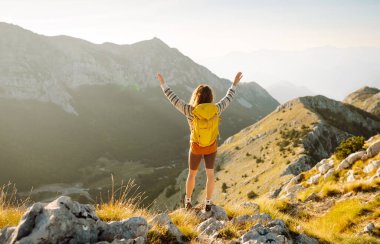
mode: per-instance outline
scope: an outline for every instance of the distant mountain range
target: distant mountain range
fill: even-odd
[[[264,50],[255,51],[250,53],[234,52],[224,56],[200,60],[202,64],[207,66],[211,71],[216,73],[222,77],[226,77],[230,72],[236,69],[240,69],[245,71],[245,76],[250,80],[260,81],[261,85],[270,91],[270,87],[283,81],[288,81],[299,87],[305,87],[313,93],[304,92],[296,94],[289,88],[283,91],[287,97],[295,98],[293,95],[303,96],[315,94],[323,95],[336,100],[343,100],[347,94],[364,86],[380,87],[380,48],[360,47],[337,48],[329,46],[325,46],[296,51]],[[274,93],[273,95],[277,100],[281,100],[281,97],[277,97]]]
[[[12,24],[0,23],[0,126],[0,185],[9,181],[17,183],[18,189],[22,191],[37,187],[35,198],[38,200],[52,198],[48,189],[54,193],[57,189],[72,188],[69,192],[78,192],[89,191],[92,197],[98,195],[98,191],[105,191],[109,186],[111,172],[115,177],[116,183],[133,177],[153,199],[187,164],[189,130],[185,118],[176,111],[163,95],[158,83],[155,79],[155,74],[158,70],[164,75],[168,83],[183,99],[188,100],[193,89],[201,82],[212,86],[218,100],[224,95],[231,84],[230,80],[222,79],[157,38],[128,45],[117,45],[112,43],[94,44],[87,41],[66,36],[56,36],[50,37],[37,34]],[[223,115],[221,126],[221,141],[270,113],[279,104],[268,92],[255,82],[246,82],[238,87],[236,99]]]

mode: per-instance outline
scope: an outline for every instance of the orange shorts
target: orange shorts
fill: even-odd
[[[215,142],[209,146],[204,147],[200,146],[195,142],[190,142],[190,145],[191,153],[198,155],[205,155],[213,153],[217,151],[217,140],[215,140]]]

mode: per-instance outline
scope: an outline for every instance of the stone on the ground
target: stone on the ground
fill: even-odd
[[[311,176],[307,182],[310,184],[316,184],[318,183],[321,176],[321,174],[319,173],[317,174],[316,174],[312,176]]]
[[[70,242],[71,243],[95,243],[98,239],[97,223],[99,220],[95,212],[95,208],[90,205],[80,204],[71,200],[69,197],[61,196],[49,204],[35,203],[25,212],[20,222],[10,237],[10,243],[40,243],[48,240],[52,243]]]
[[[380,151],[380,141],[378,141],[374,143],[367,148],[366,153],[366,154],[368,158],[373,157],[379,153]]]
[[[370,223],[364,227],[364,232],[368,233],[372,232],[375,228],[375,227],[374,223]]]
[[[205,220],[210,218],[214,218],[217,220],[224,220],[224,221],[228,220],[228,217],[224,209],[219,206],[213,204],[210,211],[203,211],[205,210],[200,211],[198,215],[200,219]]]
[[[366,153],[366,151],[359,151],[351,154],[343,160],[342,161],[338,166],[337,169],[337,171],[342,171],[340,170],[345,169],[349,167],[356,161],[362,158]]]
[[[249,231],[239,238],[239,242],[242,243],[264,243],[281,244],[285,244],[292,243],[292,241],[285,236],[277,233],[278,231],[282,231],[283,226],[282,228],[280,222],[278,227],[276,227],[277,225],[274,221],[272,226],[264,226],[261,224],[257,224],[250,229]]]
[[[333,160],[330,159],[330,160],[325,159],[321,165],[317,168],[319,172],[323,175],[327,173],[328,171],[329,170],[334,167],[334,163]]]
[[[16,228],[14,227],[7,227],[0,230],[0,243],[7,243],[10,239],[10,237]]]
[[[317,244],[320,242],[314,238],[308,236],[304,234],[300,234],[296,236],[294,240],[294,244]]]
[[[175,237],[178,242],[182,243],[186,241],[186,237],[183,234],[178,228],[171,220],[169,216],[165,213],[161,213],[153,217],[149,222],[155,224],[162,226],[168,229],[168,232],[174,237]]]
[[[380,167],[380,160],[375,160],[371,161],[368,165],[364,167],[363,171],[366,173],[369,173],[376,169]]]
[[[219,230],[223,228],[225,225],[225,221],[221,221],[217,220],[214,218],[209,218],[198,225],[197,230],[197,231],[200,235],[211,236],[215,236]]]
[[[353,170],[349,170],[347,173],[347,182],[352,182],[356,180],[354,175],[354,171]]]
[[[333,174],[334,176],[335,171],[334,168],[330,168],[332,169],[328,170],[324,176],[324,181],[327,181]]]
[[[131,239],[135,239],[139,237],[146,237],[148,230],[148,226],[147,222],[144,218],[140,217],[134,217],[120,221],[115,221],[108,223],[103,222],[99,222],[98,226],[99,236],[99,240],[111,242],[118,239],[123,239],[127,240]]]
[[[254,221],[255,221],[262,224],[266,223],[272,220],[270,215],[268,214],[255,214],[253,215],[244,215],[238,216],[232,219],[232,223],[237,224],[243,224],[247,222]]]

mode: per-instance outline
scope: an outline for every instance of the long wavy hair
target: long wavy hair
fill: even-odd
[[[200,85],[198,85],[193,92],[189,103],[192,107],[195,107],[200,104],[205,103],[212,103],[214,98],[212,89],[208,85],[202,84]]]

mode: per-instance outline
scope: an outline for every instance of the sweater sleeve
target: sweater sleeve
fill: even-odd
[[[192,113],[191,105],[188,104],[178,97],[165,82],[161,87],[165,95],[175,108],[179,111],[184,115],[191,118],[193,116]]]
[[[234,98],[236,90],[236,86],[232,84],[230,88],[228,90],[225,96],[216,104],[218,108],[219,112],[219,115],[228,107]]]

